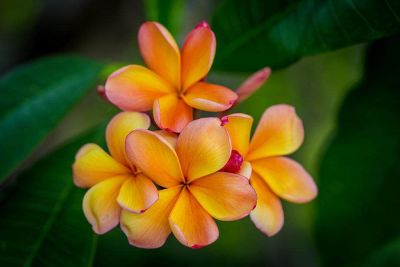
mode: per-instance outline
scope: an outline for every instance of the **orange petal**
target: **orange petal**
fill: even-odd
[[[184,96],[184,99],[187,104],[197,109],[212,112],[217,112],[224,111],[228,109],[233,105],[237,98],[237,94],[233,91],[223,86],[203,82],[199,82],[188,88]]]
[[[122,208],[126,209],[131,212],[137,213],[141,213],[145,211],[158,200],[158,192],[156,187],[151,180],[142,174],[139,174],[131,177],[124,182],[121,188],[118,196],[117,201]]]
[[[247,178],[248,179],[250,179],[252,172],[252,168],[251,163],[247,162],[248,161],[243,161],[240,171],[237,173]]]
[[[183,100],[178,98],[176,94],[170,94],[156,100],[154,103],[153,113],[154,119],[159,128],[169,131],[176,132],[180,132],[189,122],[193,120],[193,111],[191,107],[186,104]]]
[[[215,172],[224,167],[230,157],[231,147],[229,137],[226,130],[222,127],[219,119],[215,118],[203,118],[191,122],[181,133],[178,139],[176,149],[182,168],[184,176],[190,181]]]
[[[315,183],[312,178],[298,162],[286,157],[273,157],[269,158],[263,159],[252,162],[253,171],[259,174],[265,181],[275,194],[291,202],[302,203],[308,202],[314,199],[317,194],[317,188]]]
[[[251,116],[245,114],[239,113],[228,115],[222,118],[224,128],[228,131],[231,141],[232,145],[232,149],[238,151],[244,158],[246,155],[248,150],[253,119]]]
[[[252,160],[259,159],[271,156],[290,154],[299,148],[303,141],[304,133],[303,125],[301,119],[297,116],[294,108],[290,106],[281,104],[283,105],[276,105],[269,108],[265,111],[261,119],[250,144],[250,148],[246,160]]]
[[[212,218],[200,205],[190,192],[185,187],[181,192],[181,193],[169,217],[171,229],[177,239],[184,245],[193,248],[200,248],[212,243],[217,239],[219,234],[217,226]]]
[[[121,209],[116,200],[121,186],[124,181],[129,177],[126,176],[119,176],[115,178],[108,179],[97,184],[87,191],[84,197],[83,202],[83,210],[86,217],[89,222],[92,226],[94,232],[98,234],[102,234],[107,232],[117,226],[119,222],[120,215]]]
[[[115,176],[122,175],[129,175],[131,172],[131,170],[115,160],[109,155],[99,146],[95,144],[86,144],[77,152],[74,164],[73,165],[73,176],[74,182],[78,187],[87,188],[92,186],[104,180]]]
[[[184,42],[182,49],[182,85],[184,90],[188,88],[206,76],[210,69],[214,59],[216,46],[216,40],[214,34],[210,28],[206,23],[200,23],[193,31],[188,34]]]
[[[165,27],[156,22],[146,22],[141,26],[138,34],[139,46],[142,55],[147,66],[178,89],[180,86],[180,51],[174,39]]]
[[[147,129],[150,125],[150,119],[147,115],[143,113],[133,112],[121,112],[114,117],[109,123],[106,130],[106,137],[107,143],[110,153],[113,157],[115,159],[122,163],[126,166],[130,166],[126,159],[125,150],[125,139],[128,134],[132,131],[136,129]]]
[[[255,206],[257,197],[255,192],[248,182],[250,181],[241,175],[224,172],[218,172],[213,174],[206,176],[196,180],[190,184],[189,190],[195,197],[202,206],[210,215],[219,220],[229,221],[236,220],[248,215]]]
[[[184,181],[181,169],[177,155],[174,149],[166,140],[155,133],[147,130],[142,130],[138,129],[130,133],[126,139],[126,151],[128,159],[136,166],[147,176],[157,183],[159,185],[165,187],[169,187],[177,185]]]
[[[177,139],[178,138],[177,134],[170,132],[168,132],[164,130],[156,130],[158,131],[153,131],[162,137],[174,148],[176,147]]]
[[[238,98],[237,103],[243,102],[245,100],[249,97],[261,87],[266,81],[269,77],[271,73],[271,69],[267,67],[262,69],[258,71],[252,75],[240,85],[236,91],[237,95],[238,93]]]
[[[175,91],[175,89],[168,83],[152,71],[144,67],[137,65],[129,65],[116,71],[110,75],[105,85],[106,95],[110,102],[119,107],[120,109],[130,111],[147,111],[152,109],[154,100],[164,95]]]
[[[265,234],[269,236],[273,236],[280,231],[283,225],[284,221],[284,215],[280,199],[271,191],[266,183],[262,179],[262,178],[255,173],[251,177],[250,182],[257,194],[257,205],[255,209],[250,213],[250,217],[258,229]]]
[[[181,187],[174,187],[169,189],[159,190],[159,200],[145,212],[141,214],[136,214],[123,210],[121,216],[121,228],[128,238],[130,244],[137,247],[144,248],[159,248],[164,244],[171,231],[168,219],[172,209],[174,206],[179,194]]]

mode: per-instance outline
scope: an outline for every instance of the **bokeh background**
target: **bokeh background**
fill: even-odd
[[[258,120],[265,109],[273,104],[284,103],[293,105],[305,124],[305,143],[293,156],[311,173],[319,186],[320,194],[314,202],[300,205],[284,202],[285,224],[280,233],[270,239],[258,231],[248,218],[232,223],[219,222],[220,238],[213,244],[200,250],[192,250],[182,246],[172,236],[160,250],[144,250],[129,246],[123,233],[118,229],[99,237],[93,234],[80,209],[83,190],[72,189],[59,204],[51,220],[46,220],[50,210],[43,203],[56,201],[59,191],[72,185],[70,165],[77,148],[88,140],[103,140],[100,134],[85,135],[118,111],[98,96],[93,83],[88,92],[68,113],[24,161],[0,185],[0,266],[261,266],[295,266],[299,267],[334,266],[400,266],[400,196],[399,192],[400,176],[398,168],[400,157],[400,85],[398,77],[400,73],[400,41],[396,35],[400,24],[400,19],[389,35],[393,36],[378,41],[362,42],[355,38],[354,44],[345,48],[335,47],[329,51],[276,65],[268,82],[249,99],[236,107],[234,111],[248,113]],[[130,63],[143,64],[137,46],[137,31],[143,21],[155,19],[167,24],[180,44],[184,37],[199,21],[206,20],[217,26],[217,46],[223,46],[219,39],[227,39],[220,21],[230,21],[230,1],[189,1],[69,0],[2,0],[0,6],[0,74],[8,75],[20,65],[54,54],[74,54],[99,61],[106,65],[96,83],[102,84],[109,73],[118,66]],[[235,89],[251,72],[251,63],[254,53],[268,54],[270,46],[266,45],[263,52],[257,44],[254,52],[245,62],[242,55],[231,54],[228,61],[229,68],[214,67],[208,79]],[[278,10],[277,6],[297,7],[292,3],[308,1],[252,1],[231,1],[248,5],[253,8]],[[354,1],[356,5],[373,7],[381,1]],[[357,31],[357,21],[343,21],[344,27]],[[364,20],[373,25],[384,18],[366,16]],[[400,9],[396,1],[382,1],[390,3],[396,17]],[[0,82],[1,98],[7,98],[6,83]],[[254,69],[270,65],[259,60],[254,58]],[[247,23],[257,23],[257,16],[252,21],[230,26],[240,28]],[[29,135],[23,124],[18,127],[23,135]],[[8,114],[1,108],[0,120]],[[382,36],[378,34],[364,39],[371,40]],[[315,0],[315,6],[325,3]],[[283,36],[289,43],[291,36]],[[247,18],[242,13],[238,20]],[[289,11],[278,16],[291,15]],[[42,197],[40,204],[34,201]]]

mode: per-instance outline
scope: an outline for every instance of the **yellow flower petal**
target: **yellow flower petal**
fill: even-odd
[[[128,238],[130,244],[137,247],[144,248],[157,248],[162,246],[165,242],[171,231],[168,219],[171,211],[174,206],[179,194],[181,187],[175,187],[167,189],[159,191],[159,200],[145,212],[141,214],[136,214],[123,210],[121,216],[121,228]]]
[[[156,133],[166,140],[174,149],[176,147],[177,139],[178,138],[177,134],[170,132],[168,132],[164,130],[156,130],[158,131],[153,131]]]
[[[251,116],[245,114],[239,113],[228,115],[222,118],[224,128],[228,131],[231,141],[232,145],[232,149],[238,151],[244,158],[246,155],[248,150],[253,119]]]
[[[236,93],[228,88],[223,86],[208,83],[204,82],[199,82],[188,88],[184,96],[185,102],[192,107],[197,109],[212,112],[217,112],[224,111],[230,108],[235,102],[238,97]]]
[[[283,157],[273,157],[269,158],[263,159],[252,162],[253,171],[260,175],[272,190],[273,192],[282,198],[292,202],[301,203],[309,202],[317,196],[317,188],[315,183],[312,178],[299,163],[289,158]]]
[[[206,23],[201,23],[191,32],[187,36],[184,42],[182,49],[182,85],[184,90],[185,90],[206,76],[210,69],[214,59],[216,46],[216,40],[214,34],[210,28]]]
[[[124,182],[121,188],[118,196],[117,201],[122,208],[126,209],[131,212],[137,213],[141,213],[145,211],[158,200],[158,192],[156,187],[151,180],[142,174],[139,174],[131,177]]]
[[[147,129],[150,125],[150,119],[147,114],[136,112],[121,112],[114,116],[113,118],[109,123],[106,130],[106,138],[108,147],[111,155],[115,159],[121,163],[128,167],[131,165],[126,161],[125,149],[125,139],[128,134],[132,131],[136,129]]]
[[[212,243],[217,239],[219,234],[217,226],[212,218],[200,205],[190,192],[185,188],[183,188],[179,197],[169,217],[171,229],[177,239],[184,245],[193,248],[200,248]]]
[[[154,101],[158,98],[169,93],[175,92],[175,89],[167,82],[155,73],[144,67],[137,65],[129,65],[116,71],[110,75],[105,85],[105,90],[108,100],[123,110],[130,111],[147,111],[152,109]]]
[[[141,27],[138,34],[139,47],[142,55],[147,66],[178,89],[180,86],[180,51],[174,39],[165,27],[156,22],[146,22]]]
[[[193,120],[193,111],[191,107],[186,104],[183,100],[178,98],[176,94],[170,94],[157,99],[154,103],[153,113],[154,119],[159,128],[169,131],[176,132],[181,132],[184,127],[191,121]]]
[[[84,197],[83,202],[83,210],[86,217],[89,222],[92,226],[94,232],[98,234],[102,234],[107,232],[117,226],[119,222],[120,215],[121,209],[116,200],[119,193],[120,188],[122,184],[129,177],[125,176],[119,176],[114,178],[108,179],[97,184],[88,190]]]
[[[258,229],[265,234],[269,236],[273,236],[280,231],[283,225],[284,221],[284,215],[280,199],[270,190],[268,186],[258,174],[253,173],[251,177],[250,182],[257,194],[257,205],[255,209],[250,213],[250,217]]]
[[[131,173],[131,170],[115,160],[109,155],[99,146],[95,144],[86,144],[79,150],[76,156],[75,161],[73,165],[73,176],[74,182],[78,187],[87,188],[92,186],[106,179],[114,177],[120,175],[127,175]]]
[[[189,187],[190,192],[194,195],[197,200],[210,215],[219,220],[229,221],[236,220],[248,215],[255,206],[256,204],[256,193],[250,185],[248,179],[240,175],[224,172],[218,172],[198,179],[191,183]]]
[[[250,179],[252,172],[252,168],[251,163],[247,162],[248,161],[243,161],[240,171],[237,173],[247,178],[248,179]]]
[[[304,132],[302,121],[300,119],[296,114],[295,110],[293,107],[286,105],[276,105],[267,109],[264,113],[255,132],[250,144],[250,148],[246,158],[246,160],[250,161],[267,157],[272,156],[286,155],[291,153],[298,149],[303,142]]]
[[[144,173],[148,177],[161,186],[166,187],[170,187],[181,184],[184,180],[178,158],[176,152],[170,144],[157,134],[151,131],[138,129],[129,134],[126,140],[126,151],[128,159]]]
[[[226,130],[222,127],[219,119],[215,118],[203,118],[191,122],[181,133],[178,139],[176,149],[182,168],[184,176],[190,181],[215,172],[223,168],[229,159],[231,151],[231,144]]]

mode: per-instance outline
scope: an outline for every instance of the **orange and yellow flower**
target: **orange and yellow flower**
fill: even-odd
[[[256,195],[247,178],[237,174],[219,171],[227,162],[231,153],[231,143],[227,131],[221,125],[221,121],[217,118],[203,118],[191,122],[183,130],[175,142],[169,141],[158,134],[147,130],[136,130],[129,134],[126,140],[126,148],[127,158],[145,174],[164,189],[159,191],[159,200],[143,214],[137,214],[124,210],[121,216],[121,226],[132,245],[144,248],[156,248],[162,246],[171,232],[184,245],[193,248],[199,248],[207,245],[215,241],[219,234],[217,226],[213,218],[225,221],[237,220],[249,214],[256,204]]]
[[[73,167],[73,173],[74,183],[79,187],[86,188],[90,188],[85,195],[83,202],[83,208],[85,216],[91,224],[94,231],[100,235],[110,230],[119,224],[120,213],[122,208],[134,213],[142,213],[158,200],[158,192],[156,187],[148,177],[138,171],[135,165],[126,157],[125,148],[125,138],[132,131],[136,129],[147,129],[151,123],[149,117],[145,114],[134,112],[121,112],[114,117],[109,123],[106,130],[106,141],[111,155],[107,154],[100,146],[91,143],[85,145],[78,151]]]
[[[253,136],[250,140],[253,118],[245,114],[238,113],[229,115],[222,118],[224,126],[229,133],[232,144],[232,154],[231,158],[223,170],[233,172],[238,172],[250,178],[250,182],[257,193],[257,207],[249,214],[256,227],[269,236],[276,234],[283,227],[284,217],[280,198],[297,203],[305,203],[315,198],[317,194],[317,188],[313,180],[300,164],[285,156],[297,150],[303,142],[304,132],[302,122],[296,114],[293,107],[286,105],[275,105],[265,111]]]
[[[193,118],[193,108],[211,112],[219,112],[229,109],[237,99],[237,94],[226,87],[209,83],[204,80],[211,67],[215,55],[216,41],[214,34],[207,23],[203,22],[198,24],[193,31],[187,35],[181,50],[167,29],[157,22],[146,22],[141,27],[138,34],[139,46],[142,56],[148,68],[137,65],[128,65],[116,71],[110,75],[105,85],[105,92],[107,99],[120,108],[127,111],[148,111],[153,109],[154,120],[160,128],[174,132],[180,132]]]

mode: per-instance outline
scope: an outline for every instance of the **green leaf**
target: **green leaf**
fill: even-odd
[[[400,266],[400,238],[398,238],[386,245],[381,249],[376,252],[367,259],[365,265],[362,266],[367,267],[387,267]]]
[[[32,63],[19,67],[0,78],[0,91],[2,96],[0,100],[0,142],[1,146],[0,161],[0,182],[12,173],[34,150],[72,107],[87,93],[90,86],[94,84],[102,68],[101,64],[90,60],[72,56],[60,56],[38,60]]]
[[[185,1],[181,0],[144,0],[145,9],[146,15],[146,19],[149,20],[156,21],[160,23],[166,27],[173,35],[178,35],[183,23],[183,13],[185,5]]]
[[[0,266],[55,266],[59,267],[70,266],[76,267],[83,266],[92,266],[95,252],[97,239],[93,233],[82,212],[82,202],[84,190],[76,188],[73,184],[71,167],[76,153],[80,146],[88,142],[100,143],[104,138],[104,126],[99,130],[70,144],[48,156],[39,162],[31,169],[20,175],[17,183],[4,200],[0,208]]]
[[[400,31],[400,2],[396,0],[312,0],[292,1],[274,1],[252,0],[244,1],[235,0],[231,1],[224,1],[214,15],[212,24],[218,41],[215,69],[239,71],[254,71],[263,67],[282,68],[294,62],[304,56],[312,55],[392,35]]]
[[[372,253],[400,234],[400,214],[398,210],[400,203],[399,193],[400,183],[400,168],[398,167],[400,158],[400,126],[399,122],[400,112],[400,81],[398,77],[398,70],[400,66],[400,36],[378,42],[372,46],[368,52],[363,81],[348,96],[343,105],[339,115],[337,134],[329,146],[321,164],[319,188],[320,192],[317,202],[317,247],[320,251],[326,266],[345,266],[352,263],[358,266]]]

